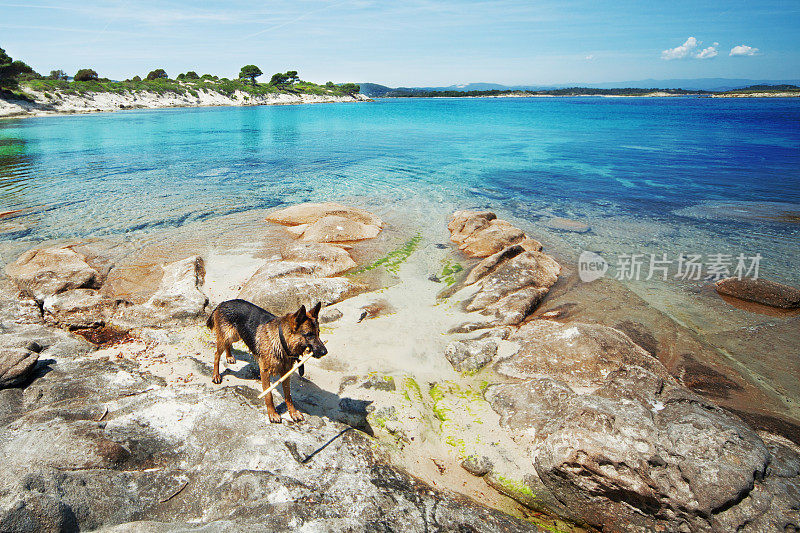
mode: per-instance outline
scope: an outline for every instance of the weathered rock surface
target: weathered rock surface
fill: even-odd
[[[242,287],[238,297],[252,302],[277,315],[297,310],[302,305],[313,305],[320,301],[326,306],[365,291],[367,287],[344,277],[330,277],[357,266],[347,251],[339,246],[323,243],[292,242],[283,248],[282,255],[283,260],[271,260],[264,263]],[[325,321],[337,320],[337,317],[325,314]]]
[[[367,287],[343,277],[322,278],[290,276],[274,278],[257,277],[258,273],[244,285],[239,293],[239,297],[249,301],[277,315],[297,310],[301,305],[313,305],[317,302],[322,302],[324,306],[343,300],[364,291]]]
[[[0,348],[0,389],[17,386],[28,380],[32,374],[39,357],[38,353],[29,349],[23,348],[7,347]]]
[[[74,289],[46,297],[43,302],[43,308],[45,319],[49,322],[65,325],[71,327],[92,327],[103,324],[107,316],[107,310],[111,309],[112,303],[97,290],[83,288],[85,289]]]
[[[383,221],[375,215],[367,211],[333,202],[323,203],[306,203],[293,206],[272,213],[268,216],[267,220],[288,226],[287,231],[303,241],[326,243],[327,242],[348,242],[374,238],[379,234],[383,226]]]
[[[320,203],[303,203],[273,212],[266,219],[272,222],[292,226],[302,224],[310,224],[326,216],[340,216],[364,224],[382,227],[384,222],[375,215],[365,210],[333,202],[324,202]]]
[[[520,345],[514,356],[497,362],[496,368],[499,373],[507,377],[523,379],[546,376],[562,381],[574,390],[581,392],[592,392],[608,382],[608,377],[615,372],[635,367],[641,367],[660,379],[676,383],[660,362],[628,338],[624,333],[606,326],[576,322],[564,324],[548,320],[532,320],[521,327],[508,339]]]
[[[354,268],[357,264],[346,250],[338,246],[324,243],[316,243],[294,242],[283,248],[282,255],[284,261],[299,263],[306,263],[312,265],[313,273],[322,277],[333,276]]]
[[[491,461],[487,458],[482,456],[480,457],[475,457],[471,456],[464,459],[461,463],[462,468],[471,474],[478,477],[483,476],[491,472],[493,465]]]
[[[496,340],[490,338],[488,339],[478,339],[452,342],[446,347],[445,356],[457,372],[474,372],[482,368],[492,361],[497,352],[498,344]]]
[[[520,245],[513,245],[486,258],[471,271],[464,283],[470,284],[479,283],[479,289],[467,303],[467,311],[481,311],[485,314],[494,316],[500,324],[516,324],[520,322],[532,312],[557,280],[561,269],[559,264],[551,257],[543,253],[535,251],[527,251]]]
[[[495,364],[496,371],[510,381],[488,386],[485,395],[513,439],[526,448],[532,460],[526,479],[537,497],[525,505],[544,504],[580,521],[611,530],[728,531],[764,531],[764,524],[777,525],[779,531],[798,518],[800,460],[796,452],[769,446],[742,421],[682,387],[657,360],[622,333],[606,326],[538,320],[526,324],[508,339],[519,345],[518,351]]]
[[[513,244],[518,243],[526,239],[524,232],[505,221],[497,219],[495,214],[491,212],[455,211],[447,228],[451,231],[451,240],[459,245],[460,249],[470,256],[477,257],[486,257],[496,253]]]
[[[474,232],[461,242],[460,249],[468,255],[475,257],[485,257],[498,252],[506,247],[526,239],[524,232],[505,221],[501,220],[492,220],[488,225],[481,229]]]
[[[800,308],[800,289],[761,278],[756,279],[748,278],[729,277],[715,282],[715,289],[720,294],[772,307],[784,309],[795,309]]]
[[[369,239],[376,237],[381,232],[381,227],[376,225],[367,224],[340,216],[334,215],[328,215],[317,220],[306,227],[303,232],[301,238],[304,241],[323,242],[345,242]]]
[[[80,288],[99,288],[104,279],[102,274],[86,262],[86,257],[78,253],[69,246],[58,246],[49,248],[29,250],[23,254],[14,262],[7,265],[5,269],[7,275],[16,283],[19,288],[32,296],[41,303],[45,298],[68,290]]]
[[[393,530],[414,531],[531,531],[531,525],[450,493],[438,491],[385,462],[373,441],[357,431],[329,419],[309,416],[304,424],[280,425],[270,424],[254,391],[240,387],[212,389],[204,385],[169,388],[159,379],[139,372],[132,364],[96,360],[59,362],[25,389],[0,390],[0,404],[10,406],[0,434],[0,456],[4,457],[0,477],[0,531],[66,531],[114,528],[120,531],[262,530],[359,531]]]
[[[199,316],[203,311],[208,302],[208,298],[200,289],[204,281],[205,273],[203,258],[195,256],[163,265],[163,275],[158,291],[143,305],[147,309],[153,309],[160,317],[175,318],[189,318]]]

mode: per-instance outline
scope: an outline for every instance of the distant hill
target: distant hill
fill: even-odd
[[[734,90],[757,85],[765,86],[784,85],[800,85],[800,79],[774,80],[737,79],[719,78],[701,78],[699,79],[666,79],[660,80],[652,79],[606,83],[594,83],[588,85],[599,88],[620,88],[624,87],[641,88],[679,88],[689,90],[724,91]]]
[[[516,90],[529,91],[554,90],[575,87],[588,87],[602,89],[632,88],[637,89],[680,89],[694,91],[724,91],[735,90],[753,86],[800,85],[800,80],[765,80],[743,79],[713,78],[703,78],[699,79],[665,79],[661,80],[651,79],[634,81],[540,85],[517,85],[511,86],[489,83],[474,83],[437,87],[425,87],[419,86],[391,88],[387,86],[371,83],[361,83],[361,93],[371,97],[380,97],[401,93],[405,94],[456,91],[466,92],[475,91],[511,91]]]

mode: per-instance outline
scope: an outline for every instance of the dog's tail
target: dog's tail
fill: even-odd
[[[206,326],[210,329],[213,329],[214,325],[214,313],[212,312],[210,316],[208,318],[206,322]]]

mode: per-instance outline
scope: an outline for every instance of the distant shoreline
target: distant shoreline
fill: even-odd
[[[4,99],[0,97],[0,119],[13,119],[50,116],[63,116],[134,110],[215,107],[237,107],[271,105],[294,105],[324,103],[342,103],[367,102],[376,99],[407,99],[412,98],[435,99],[490,99],[513,98],[572,98],[581,97],[614,98],[793,98],[800,97],[800,92],[697,93],[685,93],[677,94],[658,91],[640,94],[547,94],[520,92],[484,95],[443,96],[421,95],[385,96],[368,97],[362,94],[345,96],[279,93],[255,96],[236,93],[230,96],[215,92],[201,93],[198,97],[142,91],[123,94],[99,92],[76,95],[63,95],[59,101],[48,99],[42,94],[34,94],[34,101]]]
[[[601,94],[597,93],[579,94],[547,94],[525,93],[524,92],[493,95],[473,95],[455,96],[451,95],[435,96],[410,94],[401,96],[375,96],[369,97],[376,99],[408,99],[412,98],[429,99],[482,99],[505,98],[565,98],[588,97],[611,98],[682,98],[687,97],[702,98],[800,98],[800,92],[759,92],[737,93],[687,93],[675,94],[656,91],[651,93],[637,94]]]

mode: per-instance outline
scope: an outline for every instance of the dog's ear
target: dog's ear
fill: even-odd
[[[309,317],[316,320],[318,318],[321,307],[321,301],[320,301],[313,307],[309,313]]]
[[[300,309],[292,315],[293,322],[295,328],[299,327],[303,322],[303,321],[307,319],[305,306],[301,305]]]

